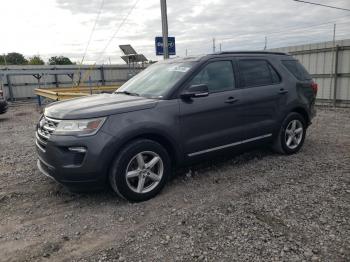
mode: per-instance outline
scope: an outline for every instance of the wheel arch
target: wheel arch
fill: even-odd
[[[126,147],[125,146],[133,141],[140,139],[146,139],[154,141],[158,143],[163,146],[168,153],[171,160],[174,166],[175,166],[182,162],[181,153],[181,149],[177,145],[170,137],[165,134],[162,133],[155,130],[151,130],[147,131],[146,130],[143,132],[129,133],[124,139],[115,144],[116,150],[114,150],[113,155],[111,162],[114,161],[115,157],[118,155],[122,148]]]
[[[149,132],[141,134],[140,134],[132,138],[125,142],[123,146],[124,146],[132,141],[139,139],[148,139],[157,142],[165,148],[169,155],[171,160],[174,161],[176,166],[179,162],[179,155],[178,151],[175,146],[168,137],[158,133],[147,133]]]
[[[306,123],[306,127],[310,126],[311,122],[311,118],[306,108],[302,105],[296,105],[294,104],[293,106],[289,106],[285,108],[285,110],[280,113],[278,118],[277,123],[273,131],[273,137],[276,137],[278,134],[281,126],[284,120],[289,114],[294,112],[299,114],[305,119]]]
[[[310,121],[311,121],[309,114],[305,108],[298,106],[300,107],[296,107],[294,108],[289,112],[293,112],[298,113],[305,119],[307,127],[310,125]]]

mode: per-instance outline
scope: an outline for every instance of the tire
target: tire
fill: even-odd
[[[146,139],[138,139],[125,146],[116,157],[112,165],[109,175],[109,179],[111,187],[118,195],[127,200],[133,202],[141,202],[151,199],[159,193],[165,185],[171,173],[171,162],[168,153],[164,147],[158,143],[154,141]]]
[[[299,152],[304,143],[305,139],[307,126],[306,127],[306,122],[303,116],[295,112],[290,112],[287,116],[283,121],[277,136],[276,137],[273,144],[273,150],[278,153],[283,154],[290,155]]]

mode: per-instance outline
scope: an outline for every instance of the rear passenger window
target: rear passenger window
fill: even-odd
[[[305,68],[296,60],[285,60],[281,62],[283,63],[283,65],[287,68],[289,72],[293,74],[297,79],[303,81],[307,80],[311,80],[312,78]]]
[[[239,60],[240,84],[241,87],[249,87],[269,85],[275,84],[280,82],[280,78],[279,75],[273,67],[265,60],[260,60],[249,59],[245,60]]]
[[[191,81],[190,85],[194,85],[205,84],[208,86],[209,92],[213,93],[214,92],[218,92],[223,91],[230,90],[234,89],[234,83],[235,83],[232,63],[229,61],[216,61],[218,62],[213,62],[205,66]]]

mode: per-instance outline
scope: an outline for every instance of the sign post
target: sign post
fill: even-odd
[[[164,49],[163,41],[163,37],[156,37],[155,40],[156,55],[159,56],[163,55],[165,54]],[[170,55],[176,55],[176,50],[175,37],[168,37],[168,42],[167,40],[168,46],[168,58],[169,56]]]
[[[167,5],[166,0],[160,0],[161,9],[162,27],[162,33],[163,37],[164,49],[163,56],[164,54],[164,59],[168,59],[169,58],[168,45],[168,40],[167,42],[168,36],[168,28],[167,9]]]

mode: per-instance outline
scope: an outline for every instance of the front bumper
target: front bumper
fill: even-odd
[[[37,165],[40,172],[47,176],[52,178],[61,184],[74,190],[88,190],[101,188],[105,186],[108,176],[109,167],[115,153],[114,142],[114,138],[108,134],[101,131],[95,135],[88,137],[60,136],[52,135],[47,141],[43,141],[40,135],[36,134],[36,147],[38,155]]]

